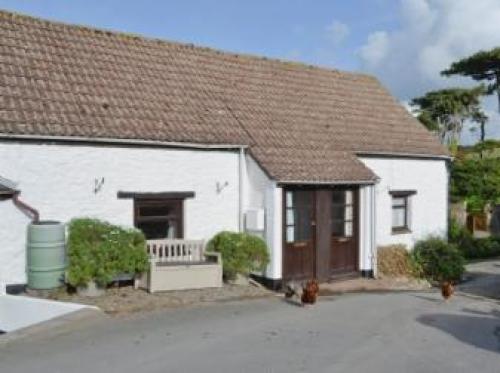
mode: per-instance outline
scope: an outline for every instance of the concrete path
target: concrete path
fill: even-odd
[[[500,259],[494,259],[496,260],[491,260],[472,263],[466,266],[466,275],[467,281],[466,281],[458,286],[458,290],[464,293],[471,295],[483,296],[498,299],[500,299]]]
[[[142,372],[371,372],[500,372],[500,306],[497,302],[460,296],[445,304],[437,293],[420,293],[356,294],[322,298],[316,306],[309,308],[296,307],[276,298],[221,304],[198,308],[170,310],[127,319],[96,319],[91,322],[75,323],[65,328],[0,345],[0,369],[1,373],[32,372]]]
[[[96,308],[89,306],[64,302],[58,302],[50,300],[21,296],[4,295],[0,295],[0,330],[6,332],[11,332],[38,324],[52,319],[61,317],[69,314],[78,311],[88,308]]]

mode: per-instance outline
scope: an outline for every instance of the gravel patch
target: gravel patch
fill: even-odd
[[[210,303],[268,297],[276,294],[264,288],[252,285],[232,285],[226,284],[221,288],[212,288],[192,290],[161,292],[151,294],[141,289],[135,289],[131,286],[118,287],[114,287],[107,289],[105,295],[97,297],[84,297],[77,294],[69,294],[64,290],[43,294],[44,298],[60,301],[77,303],[96,306],[106,313],[113,316],[120,316],[140,312],[144,312],[170,308],[182,307]],[[39,294],[29,294],[32,296],[42,296]]]

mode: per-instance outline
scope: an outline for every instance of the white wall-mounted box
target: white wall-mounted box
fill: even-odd
[[[248,209],[246,213],[246,217],[245,222],[247,232],[248,231],[264,231],[265,229],[265,214],[264,209]]]

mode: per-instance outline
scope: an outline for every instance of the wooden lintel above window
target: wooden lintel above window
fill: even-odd
[[[119,191],[116,196],[120,199],[126,199],[147,200],[151,200],[172,199],[180,199],[195,198],[195,191],[173,192],[133,192]]]
[[[390,193],[389,194],[395,197],[402,197],[409,196],[417,194],[417,191],[415,190],[392,190],[388,192]]]

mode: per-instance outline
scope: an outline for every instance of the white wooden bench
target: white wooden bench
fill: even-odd
[[[196,289],[218,287],[222,287],[222,262],[220,253],[205,252],[205,243],[201,240],[164,239],[160,240],[147,240],[146,249],[150,259],[150,267],[148,272],[144,274],[137,282],[137,286],[146,289],[150,292],[190,289]]]

